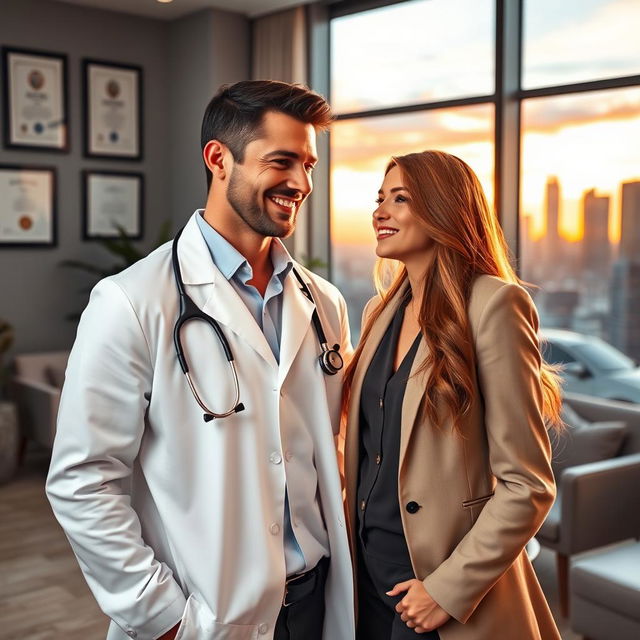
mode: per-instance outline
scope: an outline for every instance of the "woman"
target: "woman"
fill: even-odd
[[[510,266],[502,233],[472,169],[457,157],[435,150],[395,157],[388,165],[373,217],[378,257],[398,261],[391,287],[370,301],[364,311],[362,338],[345,376],[345,409],[346,415],[345,472],[348,527],[358,575],[358,640],[397,640],[423,634],[422,638],[449,640],[549,640],[561,638],[524,549],[541,525],[554,500],[555,491],[546,426],[559,424],[559,386],[554,372],[541,362],[537,336],[538,321],[534,305]]]

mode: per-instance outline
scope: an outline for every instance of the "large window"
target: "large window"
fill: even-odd
[[[331,277],[347,296],[353,330],[357,338],[362,306],[372,292],[371,278],[375,247],[371,225],[372,204],[390,155],[435,148],[451,151],[469,163],[478,174],[505,227],[521,277],[530,282],[545,333],[554,337],[550,348],[560,353],[570,339],[585,345],[570,352],[587,353],[591,339],[605,342],[640,362],[640,40],[634,30],[640,19],[640,3],[636,0],[430,0],[415,0],[343,16],[336,13],[331,22],[331,100],[340,117],[331,133]],[[566,389],[579,391],[580,377],[572,378],[568,367]],[[571,330],[573,337],[556,330]]]
[[[357,340],[363,306],[373,294],[372,274],[375,261],[375,243],[371,222],[374,203],[387,164],[392,156],[427,149],[442,149],[464,158],[478,174],[489,198],[493,199],[494,169],[494,105],[495,17],[494,0],[415,0],[333,19],[331,25],[331,99],[339,118],[331,133],[331,200],[332,278],[347,299],[353,335]]]

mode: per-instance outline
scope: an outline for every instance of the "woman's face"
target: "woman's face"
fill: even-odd
[[[400,169],[395,165],[386,175],[378,193],[377,208],[373,214],[373,225],[377,241],[376,253],[379,257],[398,260],[406,264],[413,261],[418,260],[423,263],[427,253],[433,246],[433,241],[411,210],[411,196],[404,186]]]

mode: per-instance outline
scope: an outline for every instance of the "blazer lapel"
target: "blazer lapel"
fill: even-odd
[[[428,354],[428,349],[423,337],[420,342],[414,359],[409,378],[406,384],[402,407],[401,418],[401,430],[399,462],[399,473],[402,468],[403,462],[414,426],[416,422],[417,414],[425,392],[425,378],[428,374],[428,369],[419,374],[415,374]]]
[[[300,286],[294,274],[289,272],[283,283],[283,307],[280,352],[279,385],[284,381],[299,350],[305,336],[310,329],[312,314],[315,306],[300,289]],[[303,272],[297,270],[311,290],[311,285]]]
[[[279,367],[263,333],[244,303],[233,287],[220,272],[214,264],[205,241],[195,219],[196,212],[187,223],[178,244],[178,258],[186,291],[200,309],[224,326],[224,330],[231,331],[240,337],[244,343],[250,346],[274,368]]]

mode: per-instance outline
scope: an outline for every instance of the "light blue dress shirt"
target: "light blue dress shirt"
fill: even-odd
[[[271,244],[271,257],[273,272],[263,298],[253,285],[247,284],[253,277],[252,268],[244,256],[203,219],[203,210],[198,210],[197,222],[215,265],[238,293],[264,334],[277,362],[279,362],[283,299],[283,281],[293,267],[292,259],[283,244],[277,239]],[[288,497],[285,492],[284,535],[284,547],[287,576],[299,573],[307,569],[305,558],[292,529]]]

